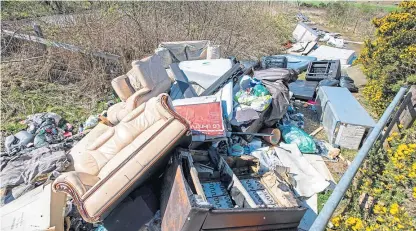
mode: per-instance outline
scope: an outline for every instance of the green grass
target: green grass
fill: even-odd
[[[327,201],[332,193],[332,191],[329,191],[328,189],[328,191],[320,193],[318,193],[318,214],[321,211],[324,205]]]
[[[387,12],[391,12],[398,9],[398,6],[394,5],[375,4],[373,3],[353,3],[354,6],[358,8],[366,10],[366,9],[373,10],[382,10]]]
[[[74,86],[64,86],[51,83],[41,84],[35,88],[29,89],[19,86],[12,86],[2,90],[2,103],[6,106],[2,108],[2,122],[0,128],[6,134],[12,134],[26,128],[26,125],[19,123],[29,115],[42,112],[53,112],[58,114],[64,119],[75,126],[76,126],[85,121],[85,120],[89,115],[101,113],[102,111],[106,109],[106,101],[101,101],[95,102],[74,93],[75,91]]]
[[[306,78],[306,72],[303,72],[298,75],[298,80],[305,80]]]
[[[394,5],[386,4],[366,3],[363,3],[356,2],[352,3],[351,4],[351,5],[360,9],[364,11],[371,11],[382,10],[386,12],[391,12],[398,9],[398,6]],[[300,4],[304,6],[318,8],[324,8],[328,6],[328,5],[338,1],[326,1],[312,0],[310,1],[306,0],[304,1],[300,1]]]
[[[354,150],[341,148],[341,152],[340,152],[343,157],[350,161],[352,161],[355,157],[358,151],[359,150]]]

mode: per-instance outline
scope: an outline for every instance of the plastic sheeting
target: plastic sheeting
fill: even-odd
[[[315,143],[312,137],[309,135],[304,131],[296,126],[292,125],[280,125],[279,128],[281,132],[283,138],[286,143],[292,144],[296,144],[299,148],[302,153],[316,153],[317,151]]]
[[[0,174],[1,184],[1,188],[20,185],[21,184],[30,184],[36,177],[46,173],[49,173],[55,170],[62,171],[66,168],[64,163],[68,160],[63,149],[57,148],[60,144],[56,145],[51,145],[47,147],[41,147],[22,154],[16,158],[14,158],[8,161],[6,166],[2,168]]]
[[[284,166],[289,168],[289,175],[292,180],[291,184],[294,186],[295,192],[298,196],[306,197],[310,197],[317,193],[324,191],[330,184],[329,182],[324,179],[321,175],[308,161],[302,154],[299,150],[296,144],[289,144],[281,143],[279,147],[275,147],[276,154]]]
[[[306,70],[310,62],[318,60],[317,59],[316,57],[304,56],[288,54],[287,55],[283,55],[288,58],[287,68],[293,69],[299,73],[302,71]]]

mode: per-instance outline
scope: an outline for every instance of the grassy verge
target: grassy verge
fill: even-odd
[[[1,82],[2,86],[1,91],[1,117],[2,119],[0,128],[3,135],[7,135],[15,133],[20,130],[26,128],[20,122],[29,115],[42,112],[54,112],[60,115],[69,122],[76,126],[83,122],[89,115],[100,113],[106,109],[106,101],[112,96],[112,92],[107,88],[102,88],[101,92],[94,92],[93,87],[83,86],[87,84],[87,81],[71,82],[60,82],[56,79],[46,78],[39,78],[43,75],[36,71],[42,72],[43,67],[48,66],[41,62],[39,63],[29,63],[29,65],[13,64],[1,64],[2,77]]]
[[[358,9],[371,10],[375,11],[378,10],[382,10],[386,12],[391,12],[397,9],[398,8],[396,5],[392,4],[380,4],[368,2],[364,3],[354,2],[350,3],[350,4]],[[330,1],[316,1],[312,0],[310,1],[300,1],[300,6],[310,7],[319,8],[325,8],[334,3]]]
[[[68,86],[64,87],[50,83],[39,86],[35,89],[25,90],[22,87],[14,86],[6,90],[8,94],[2,94],[2,100],[6,107],[6,110],[2,111],[2,116],[1,131],[6,134],[12,134],[26,127],[19,122],[25,119],[27,115],[43,112],[54,112],[60,115],[69,122],[73,124],[81,124],[90,115],[100,113],[106,108],[106,101],[91,102],[87,102],[77,95],[73,95],[70,91],[73,91],[75,86]]]

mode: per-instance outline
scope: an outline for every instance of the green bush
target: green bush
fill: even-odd
[[[381,18],[375,18],[372,22],[376,28],[375,39],[365,41],[365,46],[358,60],[358,62],[363,64],[363,71],[370,80],[363,92],[364,95],[370,103],[370,105],[377,114],[381,114],[384,109],[394,96],[400,87],[405,85],[416,84],[416,78],[415,74],[416,66],[416,1],[406,1],[399,4],[399,9]]]

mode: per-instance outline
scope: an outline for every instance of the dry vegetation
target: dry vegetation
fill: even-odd
[[[389,12],[396,9],[398,7],[390,4],[386,5],[380,4],[376,2],[372,3],[366,2],[352,2],[354,3],[343,1],[332,2],[316,1],[311,1],[301,4],[300,9],[303,13],[309,16],[311,20],[317,23],[322,27],[327,28],[333,32],[338,32],[347,35],[353,39],[362,40],[367,37],[373,37],[375,28],[371,22],[373,18],[385,16]]]
[[[299,7],[293,2],[95,2],[91,1],[71,2],[44,1],[40,2],[9,2],[1,1],[2,29],[34,35],[32,22],[36,22],[42,28],[44,37],[53,41],[67,43],[84,48],[88,51],[102,51],[122,56],[117,62],[105,60],[87,55],[68,51],[50,46],[45,51],[37,44],[2,35],[1,94],[1,131],[9,133],[20,129],[19,121],[29,114],[46,111],[56,111],[73,123],[81,122],[92,113],[101,112],[105,107],[105,102],[114,98],[110,83],[111,79],[127,71],[131,61],[152,54],[159,43],[163,41],[208,39],[222,47],[222,57],[236,56],[240,59],[253,59],[263,55],[280,53],[282,44],[290,38],[296,21],[296,14],[299,10],[304,11],[304,7]],[[363,13],[356,15],[353,8],[347,5],[340,9],[329,4],[326,8],[318,9],[314,8],[313,12],[325,12],[321,18],[333,25],[337,23],[333,20],[343,20],[342,27],[349,28],[352,24],[356,25],[356,34],[361,34],[363,29],[373,29],[365,26],[370,16]],[[360,23],[356,24],[350,17],[360,18]]]
[[[110,83],[111,79],[127,71],[131,61],[152,54],[159,43],[165,41],[208,39],[222,47],[222,56],[236,56],[241,59],[254,58],[279,52],[283,43],[289,39],[295,22],[295,15],[289,3],[243,2],[102,2],[93,3],[86,9],[63,14],[44,13],[46,7],[39,2],[35,6],[43,10],[35,11],[32,6],[25,6],[28,10],[24,15],[26,19],[3,21],[3,28],[27,34],[34,34],[31,24],[33,20],[41,27],[45,38],[78,46],[90,51],[102,51],[122,56],[119,61],[109,61],[83,54],[75,53],[50,46],[44,51],[41,46],[31,42],[25,42],[2,34],[1,95],[2,100],[1,113],[2,119],[1,130],[6,133],[18,131],[21,127],[18,122],[29,114],[46,111],[53,111],[61,114],[72,123],[81,122],[90,114],[104,109],[105,102],[113,97]],[[13,3],[12,7],[19,8],[18,3]],[[37,17],[43,14],[49,14],[53,16]],[[58,8],[61,12],[66,12],[65,8]],[[14,19],[19,19],[20,15],[16,15]],[[9,11],[14,13],[15,9]]]

